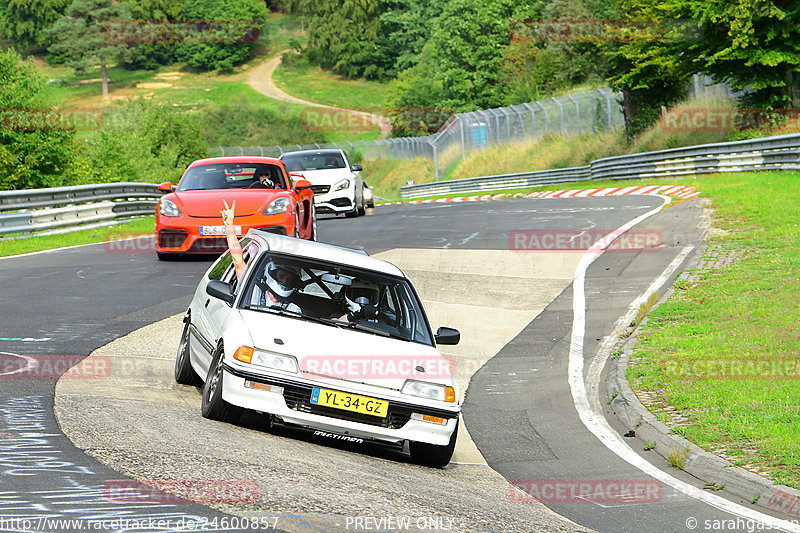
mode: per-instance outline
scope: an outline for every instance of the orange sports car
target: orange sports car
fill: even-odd
[[[166,259],[181,254],[202,254],[221,253],[228,249],[220,213],[224,199],[231,206],[236,201],[235,224],[237,235],[243,235],[253,228],[269,232],[316,241],[316,216],[310,182],[300,179],[296,181],[288,174],[282,161],[265,157],[218,157],[194,161],[189,167],[175,188],[169,181],[158,186],[165,193],[156,206],[156,249],[159,259]]]

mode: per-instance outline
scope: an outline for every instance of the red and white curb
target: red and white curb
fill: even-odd
[[[582,189],[547,191],[524,193],[464,196],[423,200],[411,200],[381,203],[375,205],[395,205],[483,201],[490,200],[498,200],[506,198],[539,198],[543,199],[554,198],[567,198],[634,195],[662,195],[684,199],[690,199],[700,194],[695,187],[676,185],[667,185],[663,186],[641,186],[613,187],[594,189]]]

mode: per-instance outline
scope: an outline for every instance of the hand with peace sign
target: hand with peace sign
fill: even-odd
[[[234,221],[234,215],[236,203],[234,200],[231,206],[228,206],[227,201],[223,199],[224,209],[220,212],[222,217],[223,223],[227,229],[229,227],[233,227]]]
[[[234,201],[230,207],[225,199],[223,199],[224,208],[220,211],[224,225],[225,225],[227,242],[237,275],[238,279],[241,280],[244,274],[245,266],[243,259],[243,252],[239,241],[236,235],[236,231],[234,225],[235,208],[236,202]]]

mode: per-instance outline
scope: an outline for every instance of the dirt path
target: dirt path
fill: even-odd
[[[273,79],[273,74],[280,64],[282,54],[289,50],[281,50],[269,59],[251,70],[248,76],[248,83],[257,91],[270,98],[289,103],[317,108],[327,111],[314,115],[308,111],[306,118],[307,122],[315,121],[321,127],[330,126],[331,129],[357,129],[360,123],[365,126],[369,123],[381,131],[381,138],[386,138],[390,130],[389,119],[383,116],[361,111],[320,104],[295,97],[285,92],[276,86]]]

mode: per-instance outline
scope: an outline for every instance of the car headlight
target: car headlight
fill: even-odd
[[[293,373],[297,373],[298,369],[297,360],[292,356],[288,355],[284,355],[268,352],[256,351],[253,356],[251,361],[253,364],[262,366],[277,370]]]
[[[282,213],[286,211],[289,207],[290,203],[288,198],[284,197],[280,197],[271,202],[262,214],[267,215],[273,215]]]
[[[339,191],[348,188],[350,185],[350,181],[349,179],[345,179],[336,183],[334,187],[334,191]]]
[[[176,217],[181,216],[181,212],[176,204],[170,200],[166,199],[162,199],[160,203],[159,211],[161,215],[168,217]]]
[[[455,391],[453,387],[439,384],[413,380],[407,380],[404,385],[401,391],[403,394],[452,403],[456,402]]]

